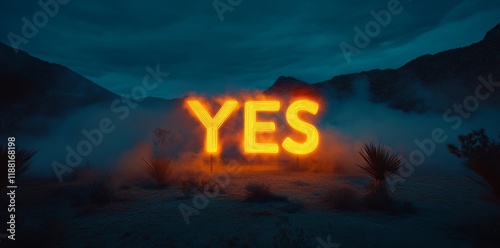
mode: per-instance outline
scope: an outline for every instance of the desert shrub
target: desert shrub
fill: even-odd
[[[388,148],[380,144],[376,146],[372,143],[365,143],[359,152],[365,163],[356,165],[367,175],[372,178],[372,180],[367,187],[367,194],[365,198],[365,203],[369,208],[383,210],[388,210],[393,204],[388,192],[386,178],[392,174],[396,173],[402,165],[402,160],[398,153],[391,153]]]
[[[89,182],[94,180],[99,176],[99,172],[94,169],[91,165],[90,162],[87,161],[85,165],[82,165],[75,168],[67,177],[67,181],[72,182]]]
[[[489,189],[497,200],[500,198],[500,142],[489,138],[485,133],[485,129],[478,129],[480,130],[475,130],[466,135],[459,135],[458,137],[460,144],[458,145],[448,144],[448,148],[451,153],[462,159],[465,166],[473,171],[483,179],[481,180],[474,180]]]
[[[334,209],[343,210],[349,211],[356,210],[360,207],[360,202],[361,202],[359,194],[357,189],[351,186],[342,185],[330,190],[326,195],[324,199],[328,206]]]
[[[305,209],[305,203],[298,199],[292,199],[294,200],[289,200],[289,202],[285,205],[284,206],[279,208],[281,210],[288,213],[296,213],[301,211]]]
[[[203,192],[204,188],[204,186],[209,182],[206,182],[202,180],[198,180],[192,177],[191,177],[186,180],[182,181],[179,186],[179,191],[180,189],[184,197],[190,197],[194,195],[196,190],[202,192]]]
[[[89,193],[90,203],[95,204],[105,204],[110,202],[114,199],[116,191],[114,187],[110,181],[108,177],[102,177],[92,182],[91,181]]]
[[[274,247],[279,248],[306,248],[315,247],[311,243],[311,236],[307,236],[302,228],[292,229],[291,225],[287,217],[281,217],[276,223],[276,228],[278,229],[278,233],[274,237],[275,243]]]
[[[198,177],[189,177],[188,179],[184,180],[178,185],[178,189],[182,192],[182,196],[178,198],[188,198],[193,197],[196,193],[201,192],[199,193],[209,194],[214,196],[225,193],[225,189],[215,181],[208,178]]]
[[[224,187],[223,189],[219,184],[214,181],[209,181],[204,185],[203,192],[205,192],[205,190],[212,195],[216,194],[225,193]]]
[[[288,201],[287,197],[274,194],[267,185],[263,184],[256,184],[250,183],[252,184],[248,184],[245,188],[246,192],[245,201],[252,202],[261,202],[282,201]]]
[[[15,168],[16,178],[20,176],[26,172],[32,165],[33,159],[37,152],[36,150],[32,150],[25,148],[16,148],[15,159]],[[7,146],[0,145],[1,156],[1,160],[0,169],[1,169],[0,176],[0,191],[6,187],[8,183],[8,164],[9,156],[8,151],[9,151]]]
[[[67,199],[72,207],[77,211],[77,216],[80,216],[92,213],[97,212],[99,206],[115,201],[117,195],[117,191],[112,179],[108,174],[99,173],[96,177],[91,180],[85,181],[78,181],[78,183],[74,183],[68,184],[63,187],[58,188],[54,194],[63,199]]]

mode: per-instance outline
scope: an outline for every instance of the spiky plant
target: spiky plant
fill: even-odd
[[[149,175],[154,179],[155,183],[159,186],[168,186],[169,182],[169,178],[173,161],[172,156],[168,154],[168,149],[171,144],[177,142],[177,141],[173,136],[171,131],[167,128],[156,128],[153,132],[155,138],[153,142],[154,146],[149,157],[143,159],[146,164],[146,169]]]
[[[465,166],[473,171],[484,180],[474,180],[477,182],[491,190],[492,194],[495,199],[500,199],[500,142],[489,138],[485,133],[485,129],[478,129],[480,130],[475,130],[466,135],[459,135],[458,138],[461,145],[448,144],[448,148],[451,153],[462,159]]]
[[[33,161],[33,157],[35,156],[37,152],[36,150],[32,150],[25,148],[17,148],[15,151],[15,174],[17,178],[26,172],[31,166]],[[6,187],[8,183],[8,171],[9,167],[8,166],[9,156],[8,152],[9,150],[6,146],[0,145],[1,155],[2,162],[0,166],[1,170],[0,175],[0,191]]]
[[[359,153],[365,162],[362,164],[355,164],[367,175],[372,178],[372,180],[367,187],[368,192],[366,198],[368,204],[375,208],[385,208],[389,207],[391,200],[389,194],[388,195],[386,177],[397,172],[403,163],[401,158],[398,153],[391,153],[389,149],[382,144],[376,145],[372,143],[365,143]]]
[[[144,160],[146,164],[146,169],[148,173],[153,179],[158,186],[166,186],[168,185],[171,168],[171,167],[173,160],[170,158],[164,158],[160,156],[154,156],[152,155],[145,159]]]

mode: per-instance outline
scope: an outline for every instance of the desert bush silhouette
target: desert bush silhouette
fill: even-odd
[[[348,185],[340,185],[328,191],[324,197],[324,200],[328,207],[334,209],[346,211],[353,211],[358,209],[360,205],[361,201],[357,189],[352,186]]]
[[[448,148],[451,153],[462,159],[465,166],[473,171],[483,179],[481,180],[474,180],[489,189],[496,200],[500,200],[500,142],[489,138],[485,133],[485,129],[481,129],[477,130],[473,130],[471,133],[464,135],[459,135],[458,138],[460,145],[448,144]]]
[[[304,229],[298,228],[293,229],[287,217],[283,216],[277,221],[275,223],[278,233],[274,237],[275,244],[274,245],[275,248],[303,248],[316,247],[311,243],[312,238],[310,235],[306,235]]]
[[[189,177],[188,179],[184,180],[178,185],[178,189],[181,191],[182,195],[180,198],[190,198],[194,196],[199,192],[208,192],[211,194],[216,194],[225,193],[225,190],[219,186],[216,182],[199,178],[197,179],[193,177]]]
[[[391,153],[389,149],[382,144],[376,145],[372,143],[365,143],[359,152],[365,162],[362,164],[355,164],[364,171],[362,172],[372,178],[372,180],[367,187],[367,194],[365,198],[365,202],[368,207],[381,210],[388,210],[392,204],[392,200],[389,195],[387,188],[387,177],[398,171],[402,164],[402,160],[398,153]]]
[[[111,182],[111,178],[107,175],[103,175],[92,182],[91,181],[90,188],[90,200],[92,204],[105,204],[110,202],[114,199],[115,195],[116,194],[115,189]]]
[[[36,150],[32,150],[25,148],[16,148],[15,157],[15,171],[16,179],[27,171],[32,165],[33,159],[37,152]],[[6,146],[0,145],[2,163],[0,166],[1,170],[0,175],[0,192],[8,185],[8,168],[9,170],[8,164],[9,158],[8,149]]]
[[[247,185],[246,186],[245,188],[246,192],[245,201],[250,202],[262,202],[283,201],[288,201],[287,197],[274,194],[267,185],[263,184],[259,184],[251,183]]]

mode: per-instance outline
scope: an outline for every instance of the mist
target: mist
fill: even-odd
[[[171,132],[169,136],[168,155],[175,158],[175,167],[180,174],[189,171],[193,173],[206,170],[208,156],[204,151],[205,128],[188,109],[185,104],[185,99],[201,99],[213,115],[225,99],[236,99],[239,103],[238,107],[222,126],[219,131],[219,142],[220,150],[216,156],[217,163],[223,165],[232,160],[248,165],[271,164],[283,170],[304,170],[318,172],[331,172],[345,174],[360,174],[355,164],[361,162],[358,151],[364,142],[383,143],[408,161],[413,150],[422,150],[415,141],[422,142],[431,138],[434,129],[439,129],[443,131],[442,137],[445,141],[435,144],[432,153],[428,154],[422,151],[425,156],[418,170],[461,170],[460,162],[447,151],[446,144],[457,142],[456,136],[484,127],[491,137],[496,137],[500,130],[497,124],[500,119],[493,108],[488,107],[487,100],[480,103],[477,109],[467,118],[461,118],[461,123],[446,121],[442,110],[453,106],[454,102],[447,102],[448,98],[437,101],[431,90],[421,87],[412,91],[422,99],[423,112],[406,112],[392,108],[384,103],[375,103],[370,100],[369,80],[361,79],[354,82],[354,94],[350,97],[342,100],[327,97],[320,101],[320,113],[316,116],[304,113],[301,118],[315,125],[320,133],[320,143],[316,150],[310,154],[298,156],[285,152],[280,145],[286,136],[290,136],[297,140],[301,139],[302,135],[288,126],[284,117],[284,113],[291,98],[271,96],[267,96],[259,92],[242,92],[237,94],[216,96],[211,98],[193,94],[182,99],[166,100],[151,99],[135,101],[136,105],[106,103],[96,104],[81,108],[63,118],[40,121],[48,122],[49,130],[44,136],[18,137],[38,151],[33,167],[26,175],[30,177],[53,177],[57,174],[54,169],[54,163],[63,165],[65,176],[80,166],[89,165],[98,170],[113,171],[120,175],[139,176],[144,172],[144,161],[153,151],[155,138],[152,131],[157,128],[166,128]],[[276,123],[276,133],[258,133],[259,142],[276,142],[280,147],[280,153],[275,155],[246,155],[242,148],[243,134],[243,107],[245,100],[279,99],[282,103],[280,111],[273,114],[263,113],[259,114],[258,120],[268,120]],[[96,132],[104,119],[107,125],[109,133],[102,132],[102,140],[95,146],[84,133],[94,133],[94,139],[100,140]],[[90,151],[87,146],[80,147],[89,155],[83,156],[74,156],[81,141],[92,144]],[[452,112],[449,117],[459,115]]]

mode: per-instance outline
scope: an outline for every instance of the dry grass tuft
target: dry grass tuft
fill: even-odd
[[[360,209],[361,204],[361,200],[359,192],[356,188],[348,185],[341,185],[331,190],[325,195],[324,199],[326,203],[330,208],[338,210],[349,211],[354,211]]]
[[[288,201],[287,197],[274,194],[267,185],[263,184],[256,184],[252,183],[247,185],[245,189],[246,191],[245,201],[250,202],[263,202],[284,201]]]

